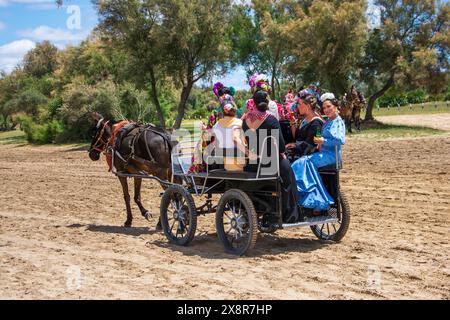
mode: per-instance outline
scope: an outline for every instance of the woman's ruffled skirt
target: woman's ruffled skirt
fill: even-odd
[[[334,201],[326,189],[316,167],[311,159],[311,156],[307,156],[299,159],[292,164],[292,169],[295,175],[299,197],[299,203],[302,207],[318,210],[329,210],[330,206],[334,204]]]

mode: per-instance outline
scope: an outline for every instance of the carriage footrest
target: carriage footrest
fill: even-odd
[[[281,224],[284,229],[288,228],[292,228],[310,226],[331,223],[338,223],[338,218],[318,216],[320,217],[316,217],[306,218],[305,221],[296,223],[288,224]]]

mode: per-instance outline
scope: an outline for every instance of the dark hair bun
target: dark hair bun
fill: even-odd
[[[268,103],[264,102],[260,102],[260,103],[256,105],[257,110],[263,112],[268,110]]]
[[[260,103],[264,103],[268,104],[269,103],[268,98],[268,94],[266,91],[262,90],[259,90],[254,93],[253,98],[255,104],[257,107]]]

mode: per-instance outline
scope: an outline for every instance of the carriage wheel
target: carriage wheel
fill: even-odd
[[[350,209],[348,201],[345,195],[341,192],[339,197],[340,199],[339,203],[340,205],[340,217],[337,217],[337,208],[331,208],[329,211],[329,216],[339,218],[338,222],[311,226],[312,231],[319,239],[324,240],[330,240],[338,242],[345,236],[349,227],[350,221]]]
[[[219,202],[216,213],[216,228],[219,239],[224,246],[227,252],[236,255],[243,255],[253,248],[256,242],[258,226],[257,225],[257,215],[252,201],[246,193],[237,189],[231,189],[224,193]]]
[[[197,218],[195,204],[192,196],[186,189],[179,185],[173,185],[166,189],[161,199],[160,212],[161,222],[166,238],[172,243],[183,246],[188,245],[193,240],[196,230],[197,222]]]

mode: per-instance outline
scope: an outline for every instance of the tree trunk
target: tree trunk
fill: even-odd
[[[272,66],[272,74],[271,81],[272,91],[271,95],[272,99],[276,99],[277,96],[276,95],[277,90],[276,89],[276,83],[277,79],[276,75],[277,65],[278,58],[276,56],[276,59],[273,65]]]
[[[274,61],[272,67],[272,80],[271,78],[272,92],[271,97],[274,99],[276,99],[276,91],[275,89],[276,83],[275,83],[277,78],[276,75],[277,67],[279,59],[280,61],[281,48],[278,44],[275,54]]]
[[[365,121],[372,120],[374,119],[373,114],[372,115],[373,108],[377,99],[383,95],[394,83],[394,74],[392,74],[387,82],[383,87],[382,89],[374,93],[369,99],[365,117]]]
[[[173,128],[175,129],[179,129],[183,120],[185,112],[186,104],[193,86],[194,82],[192,79],[189,79],[183,87],[180,98],[180,101],[178,107],[178,112],[175,123]]]
[[[165,119],[159,100],[158,95],[157,84],[153,69],[150,69],[151,90],[150,95],[154,104],[156,108],[160,123],[160,125],[164,130],[166,127]]]
[[[279,96],[277,98],[275,97],[278,102],[282,102],[283,100],[282,94],[281,91],[281,86],[278,78],[275,79],[275,80],[277,84],[278,94]]]

